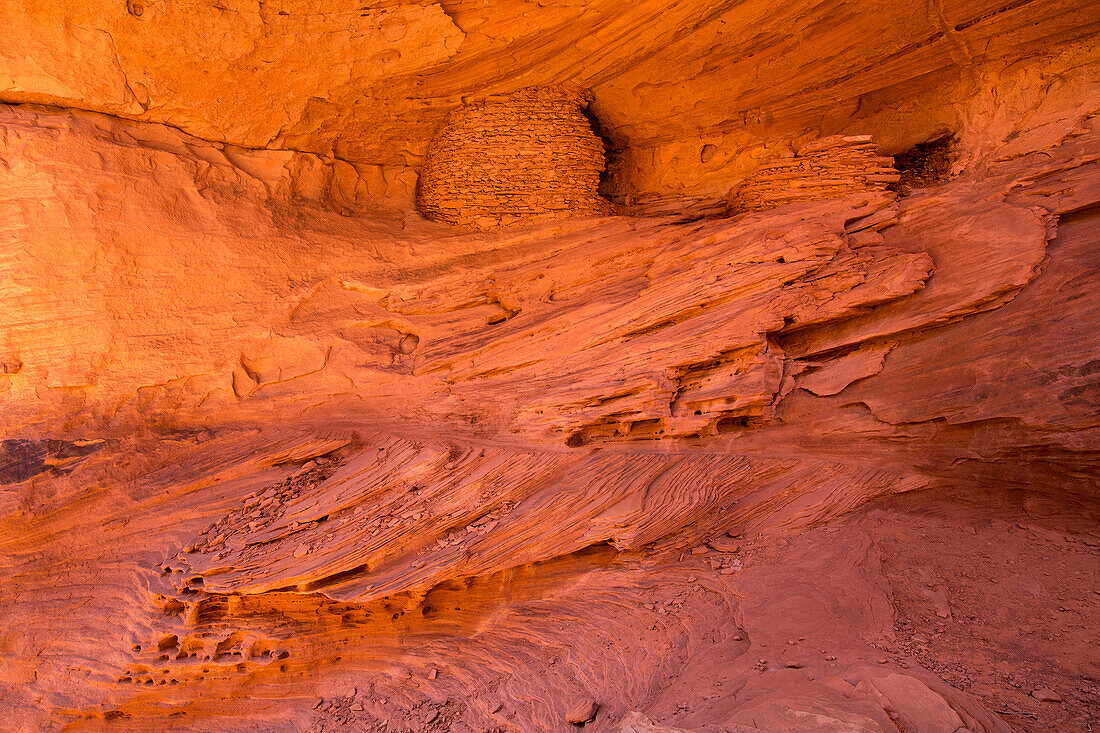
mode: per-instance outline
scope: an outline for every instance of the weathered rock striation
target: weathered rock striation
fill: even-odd
[[[498,2],[104,2],[3,5],[0,69],[0,729],[18,731],[838,731],[1088,731],[1099,726],[1100,344],[1100,54],[1094,9],[1070,2],[905,6],[896,3]]]

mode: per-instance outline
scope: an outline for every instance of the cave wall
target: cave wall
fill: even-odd
[[[351,6],[341,0],[213,3],[154,0],[39,3],[19,0],[0,9],[11,32],[0,43],[0,101],[53,104],[171,125],[202,138],[249,148],[270,147],[310,152],[347,165],[370,183],[381,176],[409,207],[414,189],[393,184],[422,165],[429,141],[447,113],[463,104],[533,86],[566,82],[594,90],[593,112],[616,150],[617,173],[605,190],[618,202],[676,197],[725,196],[731,187],[777,150],[831,134],[872,134],[888,155],[949,131],[986,145],[1001,139],[1049,93],[1084,104],[1087,98],[1073,88],[1082,77],[1095,81],[1095,34],[1100,23],[1093,4],[1073,1],[933,3],[918,7],[860,0],[777,7],[769,1],[648,0],[624,5],[613,0],[558,3],[458,1]],[[715,153],[699,159],[708,144]]]
[[[1095,690],[1097,481],[1100,450],[1097,243],[1100,239],[1100,90],[1095,8],[1080,3],[820,4],[661,2],[191,3],[133,0],[127,3],[14,3],[0,9],[11,29],[0,41],[0,711],[19,730],[288,730],[578,730],[570,720],[594,710],[593,731],[786,730],[811,720],[822,730],[1088,730]],[[564,84],[592,90],[587,118],[573,92],[553,104],[587,151],[575,191],[483,232],[464,227],[486,212],[465,202],[432,222],[414,206],[466,194],[467,161],[486,163],[494,186],[508,180],[518,89]],[[942,158],[918,176],[918,143],[943,138]],[[453,142],[456,157],[431,160],[435,134]],[[595,199],[603,136],[609,142],[608,173]],[[486,119],[507,121],[499,141],[481,137]]]
[[[68,431],[83,437],[145,423],[151,410],[163,428],[242,423],[292,404],[302,419],[344,407],[372,419],[399,419],[488,435],[502,433],[550,443],[712,436],[731,426],[781,429],[784,405],[864,388],[899,346],[969,316],[1006,305],[1043,270],[1059,216],[1089,208],[1092,194],[1092,122],[1066,110],[1063,142],[900,199],[877,182],[873,188],[751,215],[669,225],[667,218],[617,218],[599,224],[557,223],[489,237],[407,220],[346,217],[321,198],[304,198],[298,172],[309,164],[278,152],[237,152],[172,131],[94,115],[8,107],[6,219],[11,245],[5,264],[5,433],[14,437]],[[1024,420],[1024,433],[1037,428],[1035,406],[1009,391],[999,412],[974,413],[976,404],[989,404],[1007,367],[990,365],[982,391],[930,392],[942,415]],[[893,387],[861,400],[893,423],[930,419],[906,414],[904,391]]]

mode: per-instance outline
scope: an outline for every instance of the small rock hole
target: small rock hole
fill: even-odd
[[[953,135],[943,135],[916,145],[910,149],[894,156],[894,166],[901,175],[900,179],[888,187],[901,195],[908,195],[917,189],[926,188],[941,184],[949,178],[952,164],[954,160],[956,139]]]

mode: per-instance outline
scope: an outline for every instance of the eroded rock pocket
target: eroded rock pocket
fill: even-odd
[[[943,135],[916,145],[908,150],[894,156],[894,167],[900,174],[899,180],[891,185],[890,189],[901,195],[906,195],[918,189],[931,187],[946,182],[950,174],[955,155],[955,138],[951,135]]]

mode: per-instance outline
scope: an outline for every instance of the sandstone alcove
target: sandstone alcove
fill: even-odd
[[[13,1],[0,9],[0,413],[0,727],[2,731],[394,732],[1012,731],[1100,731],[1100,565],[1100,258],[1100,16],[1092,3],[700,0],[422,0]]]

